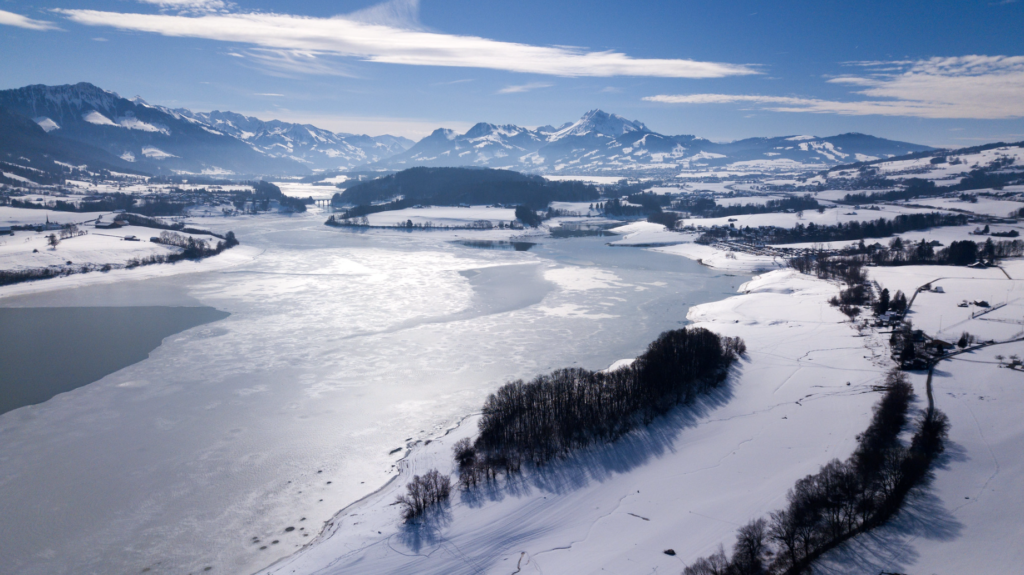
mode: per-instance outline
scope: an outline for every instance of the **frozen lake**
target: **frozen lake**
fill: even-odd
[[[544,239],[527,251],[482,249],[453,241],[479,239],[471,233],[360,232],[323,226],[323,214],[311,213],[299,216],[204,220],[202,224],[234,230],[244,244],[265,250],[251,264],[220,271],[0,299],[3,306],[209,306],[231,316],[169,336],[146,359],[45,402],[0,414],[0,535],[4,571],[16,573],[185,573],[189,572],[250,573],[295,550],[336,511],[388,482],[407,444],[435,436],[481,405],[487,394],[507,380],[574,365],[596,369],[637,354],[662,331],[682,325],[689,306],[730,296],[747,277],[725,275],[683,258],[638,249],[607,247],[608,238]]]

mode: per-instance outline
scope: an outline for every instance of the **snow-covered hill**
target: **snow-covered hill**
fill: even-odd
[[[936,150],[932,153],[914,154],[908,157],[873,161],[837,166],[827,173],[828,182],[839,188],[847,187],[842,183],[882,178],[896,182],[916,178],[934,181],[937,186],[949,186],[959,184],[971,171],[980,170],[993,174],[1024,175],[1024,142],[1007,144],[1000,143],[974,147],[949,150]]]

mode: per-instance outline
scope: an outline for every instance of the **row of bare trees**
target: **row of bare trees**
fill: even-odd
[[[663,333],[630,366],[608,373],[576,368],[561,369],[526,382],[519,380],[504,385],[487,399],[479,425],[479,436],[473,444],[466,439],[455,446],[455,457],[463,488],[473,487],[482,479],[494,479],[499,472],[514,473],[525,463],[540,465],[556,457],[596,442],[612,441],[640,425],[646,424],[680,403],[687,403],[721,385],[733,360],[745,352],[745,344],[738,338],[723,337],[703,328],[684,328]]]
[[[815,474],[799,480],[788,494],[786,508],[750,522],[739,530],[731,558],[727,557],[723,548],[711,556],[699,559],[685,569],[684,575],[731,575],[796,574],[804,572],[816,558],[851,537],[881,525],[897,513],[910,490],[925,479],[932,461],[942,452],[949,425],[946,415],[930,407],[915,424],[915,432],[908,448],[900,440],[899,435],[907,423],[909,406],[913,395],[912,387],[901,372],[894,370],[886,378],[887,391],[874,409],[871,424],[859,438],[855,453],[847,461],[831,460]]]

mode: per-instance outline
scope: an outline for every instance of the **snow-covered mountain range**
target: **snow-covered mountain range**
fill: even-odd
[[[406,151],[369,166],[373,168],[400,169],[417,165],[436,166],[481,166],[547,173],[587,174],[690,169],[731,165],[738,168],[770,169],[801,167],[816,168],[857,161],[871,160],[932,149],[928,147],[858,134],[844,134],[830,137],[790,136],[771,138],[754,138],[725,143],[718,143],[691,135],[667,136],[651,131],[643,123],[593,109],[577,121],[557,128],[546,126],[532,130],[512,125],[477,124],[461,136],[451,130],[439,129]]]
[[[230,112],[201,113],[149,104],[141,98],[126,99],[88,83],[54,86],[35,85],[0,92],[0,107],[32,119],[51,136],[96,146],[144,171],[156,174],[202,174],[216,176],[261,175],[303,175],[318,170],[344,170],[393,155],[411,146],[413,142],[402,137],[340,134],[310,126],[276,121],[265,121]]]
[[[296,124],[276,120],[266,121],[232,112],[215,111],[207,113],[196,113],[186,109],[175,109],[173,112],[200,122],[218,131],[246,142],[269,156],[292,159],[313,169],[345,169],[381,160],[405,151],[416,143],[406,138],[388,135],[372,136],[333,132],[308,124]]]
[[[462,135],[442,127],[417,143],[402,137],[357,135],[331,132],[312,125],[263,120],[228,111],[198,112],[149,104],[140,98],[126,99],[88,83],[57,86],[34,85],[0,92],[0,107],[31,119],[51,136],[94,146],[131,165],[135,169],[156,174],[203,174],[217,176],[302,175],[324,171],[366,170],[398,170],[416,166],[479,166],[548,174],[629,174],[725,167],[748,170],[795,169],[818,169],[846,163],[886,158],[932,148],[860,134],[844,134],[830,137],[798,136],[747,139],[722,144],[690,135],[667,136],[653,131],[642,123],[596,109],[558,127],[544,126],[537,128],[479,123]]]

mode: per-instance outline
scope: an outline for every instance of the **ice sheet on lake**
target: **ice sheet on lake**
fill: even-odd
[[[385,484],[408,442],[430,437],[480,406],[488,393],[505,381],[575,364],[599,370],[619,358],[636,356],[657,334],[682,322],[689,306],[733,291],[739,282],[679,257],[604,247],[603,238],[562,239],[526,252],[468,249],[431,234],[369,234],[326,228],[320,214],[210,220],[218,231],[235,230],[246,248],[263,255],[229,268],[150,281],[232,314],[228,319],[171,336],[144,361],[44,403],[0,415],[0,509],[5,568],[20,573],[138,572],[147,568],[193,573],[211,565],[217,572],[250,573],[295,550],[339,509]],[[34,297],[65,297],[57,292]]]

